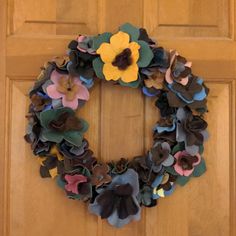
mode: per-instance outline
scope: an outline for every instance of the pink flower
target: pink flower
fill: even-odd
[[[50,78],[53,83],[53,84],[48,86],[46,90],[49,97],[53,99],[57,99],[62,98],[62,103],[64,107],[69,107],[75,110],[78,106],[78,99],[84,100],[88,100],[89,98],[89,94],[88,90],[82,83],[78,77],[71,77],[70,75],[62,74],[58,73],[55,69],[52,73]]]
[[[201,157],[199,153],[194,156],[192,156],[184,150],[185,151],[180,151],[175,154],[174,156],[176,160],[176,162],[174,166],[175,171],[180,175],[183,176],[187,176],[191,175],[194,170],[194,167],[198,165],[200,163],[201,159]]]
[[[82,183],[86,183],[87,181],[87,177],[83,175],[65,175],[65,179],[67,182],[66,186],[65,184],[65,189],[70,192],[77,194],[79,194],[78,187],[78,185]]]

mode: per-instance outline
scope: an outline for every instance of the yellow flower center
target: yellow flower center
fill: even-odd
[[[127,49],[124,49],[121,53],[116,56],[112,63],[112,65],[118,67],[119,70],[126,70],[126,68],[132,64],[132,59],[131,55],[132,53],[130,49],[129,48],[125,48]]]

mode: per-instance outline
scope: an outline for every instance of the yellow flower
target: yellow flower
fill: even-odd
[[[102,43],[96,52],[100,55],[101,59],[104,63],[103,70],[104,75],[106,80],[116,80],[120,79],[124,82],[128,83],[134,81],[138,80],[138,67],[137,62],[139,58],[139,53],[140,45],[135,42],[130,42],[130,36],[124,32],[120,31],[113,35],[110,39],[110,43]]]

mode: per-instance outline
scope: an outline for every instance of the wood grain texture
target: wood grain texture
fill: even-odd
[[[6,161],[5,142],[6,140],[4,135],[5,131],[5,123],[7,115],[6,114],[6,91],[5,87],[6,81],[6,59],[5,61],[6,55],[6,3],[4,0],[0,0],[0,6],[1,4],[0,13],[0,90],[1,92],[0,107],[0,157],[1,155],[0,162],[0,220],[0,235],[4,235],[5,231],[4,229],[5,219],[5,201],[4,201],[6,193],[5,179],[5,159]]]
[[[104,0],[88,1],[82,0],[34,1],[0,0],[0,87],[1,91],[0,108],[0,134],[0,161],[0,219],[0,236],[62,236],[66,235],[127,236],[163,236],[236,236],[236,123],[236,65],[235,20],[236,4],[235,0],[203,1],[186,0],[182,1],[158,0],[124,0],[116,1]],[[116,29],[123,22],[130,22],[138,26],[144,26],[159,43],[167,48],[174,48],[193,62],[193,69],[195,73],[203,76],[211,90],[209,98],[209,112],[206,116],[211,134],[204,153],[208,169],[206,175],[192,181],[185,187],[177,187],[173,195],[161,200],[157,207],[143,210],[141,221],[132,223],[120,230],[115,229],[95,216],[89,214],[85,204],[68,199],[52,180],[40,179],[38,172],[39,165],[32,154],[29,146],[23,139],[26,123],[25,116],[28,104],[27,91],[35,79],[41,65],[56,55],[64,55],[67,44],[77,32],[93,34]],[[159,113],[154,106],[155,98],[145,98],[138,90],[97,82],[92,90],[91,100],[77,113],[89,122],[90,127],[86,135],[95,154],[99,158],[106,161],[122,157],[131,158],[148,150],[152,144],[152,127],[159,117]],[[211,12],[208,8],[212,5]]]
[[[152,33],[159,36],[170,37],[230,37],[231,13],[230,9],[232,1],[224,0],[220,0],[216,2],[212,0],[177,0],[173,1],[169,0],[160,0],[158,1],[152,0],[148,1],[144,1],[145,7],[149,11],[145,11],[148,15],[149,21],[153,26]],[[153,17],[155,17],[156,21],[153,21]]]

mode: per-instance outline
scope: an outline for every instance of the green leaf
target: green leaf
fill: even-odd
[[[152,51],[149,46],[146,42],[139,40],[141,41],[137,41],[137,42],[141,47],[139,51],[140,55],[139,54],[138,66],[141,67],[147,67],[150,63],[153,57],[154,56]]]
[[[140,32],[139,33],[139,29],[129,23],[127,23],[123,24],[123,25],[119,27],[120,31],[124,32],[129,34],[131,38],[131,41],[135,41],[138,40]]]
[[[64,139],[70,143],[78,147],[81,146],[83,137],[81,133],[82,132],[76,131],[68,131],[64,133]]]
[[[171,167],[165,167],[166,172],[167,172],[173,175],[178,176],[179,175],[175,170],[174,168],[170,166]]]
[[[110,41],[110,37],[113,35],[109,32],[105,32],[105,33],[99,35],[93,38],[92,47],[92,49],[97,50],[100,46],[101,44],[105,42],[109,43]]]
[[[137,80],[129,83],[127,83],[121,80],[119,80],[120,85],[129,87],[134,88],[138,88],[141,81],[140,75]]]
[[[172,152],[172,156],[173,155],[179,151],[181,151],[185,149],[185,145],[184,142],[179,142],[181,143],[177,143],[173,148],[171,154]]]
[[[60,143],[63,139],[63,133],[61,133],[45,129],[43,129],[41,134],[43,139],[49,141],[57,143]]]
[[[87,131],[89,126],[88,122],[85,120],[80,118],[79,120],[82,125],[83,128],[79,131],[82,133],[83,133]]]
[[[94,59],[92,63],[93,63],[93,68],[95,72],[97,77],[101,79],[104,79],[105,78],[103,72],[103,66],[104,64],[100,58],[101,57],[98,57]]]
[[[176,181],[176,183],[177,183],[182,186],[183,186],[189,181],[191,176],[179,176]]]
[[[200,145],[199,148],[199,153],[200,155],[203,154],[204,150],[204,146],[202,145]]]
[[[65,107],[64,108],[60,108],[49,110],[44,111],[40,113],[40,117],[41,125],[45,128],[47,129],[50,122],[60,116],[60,114],[64,113],[65,112],[66,112],[70,114],[74,114],[74,112],[71,108]]]
[[[193,173],[191,174],[195,177],[199,177],[206,172],[206,164],[204,159],[202,159],[200,163],[200,164],[195,167]]]
[[[65,187],[66,183],[62,180],[60,175],[56,177],[56,181],[58,186],[63,189],[65,189]]]

